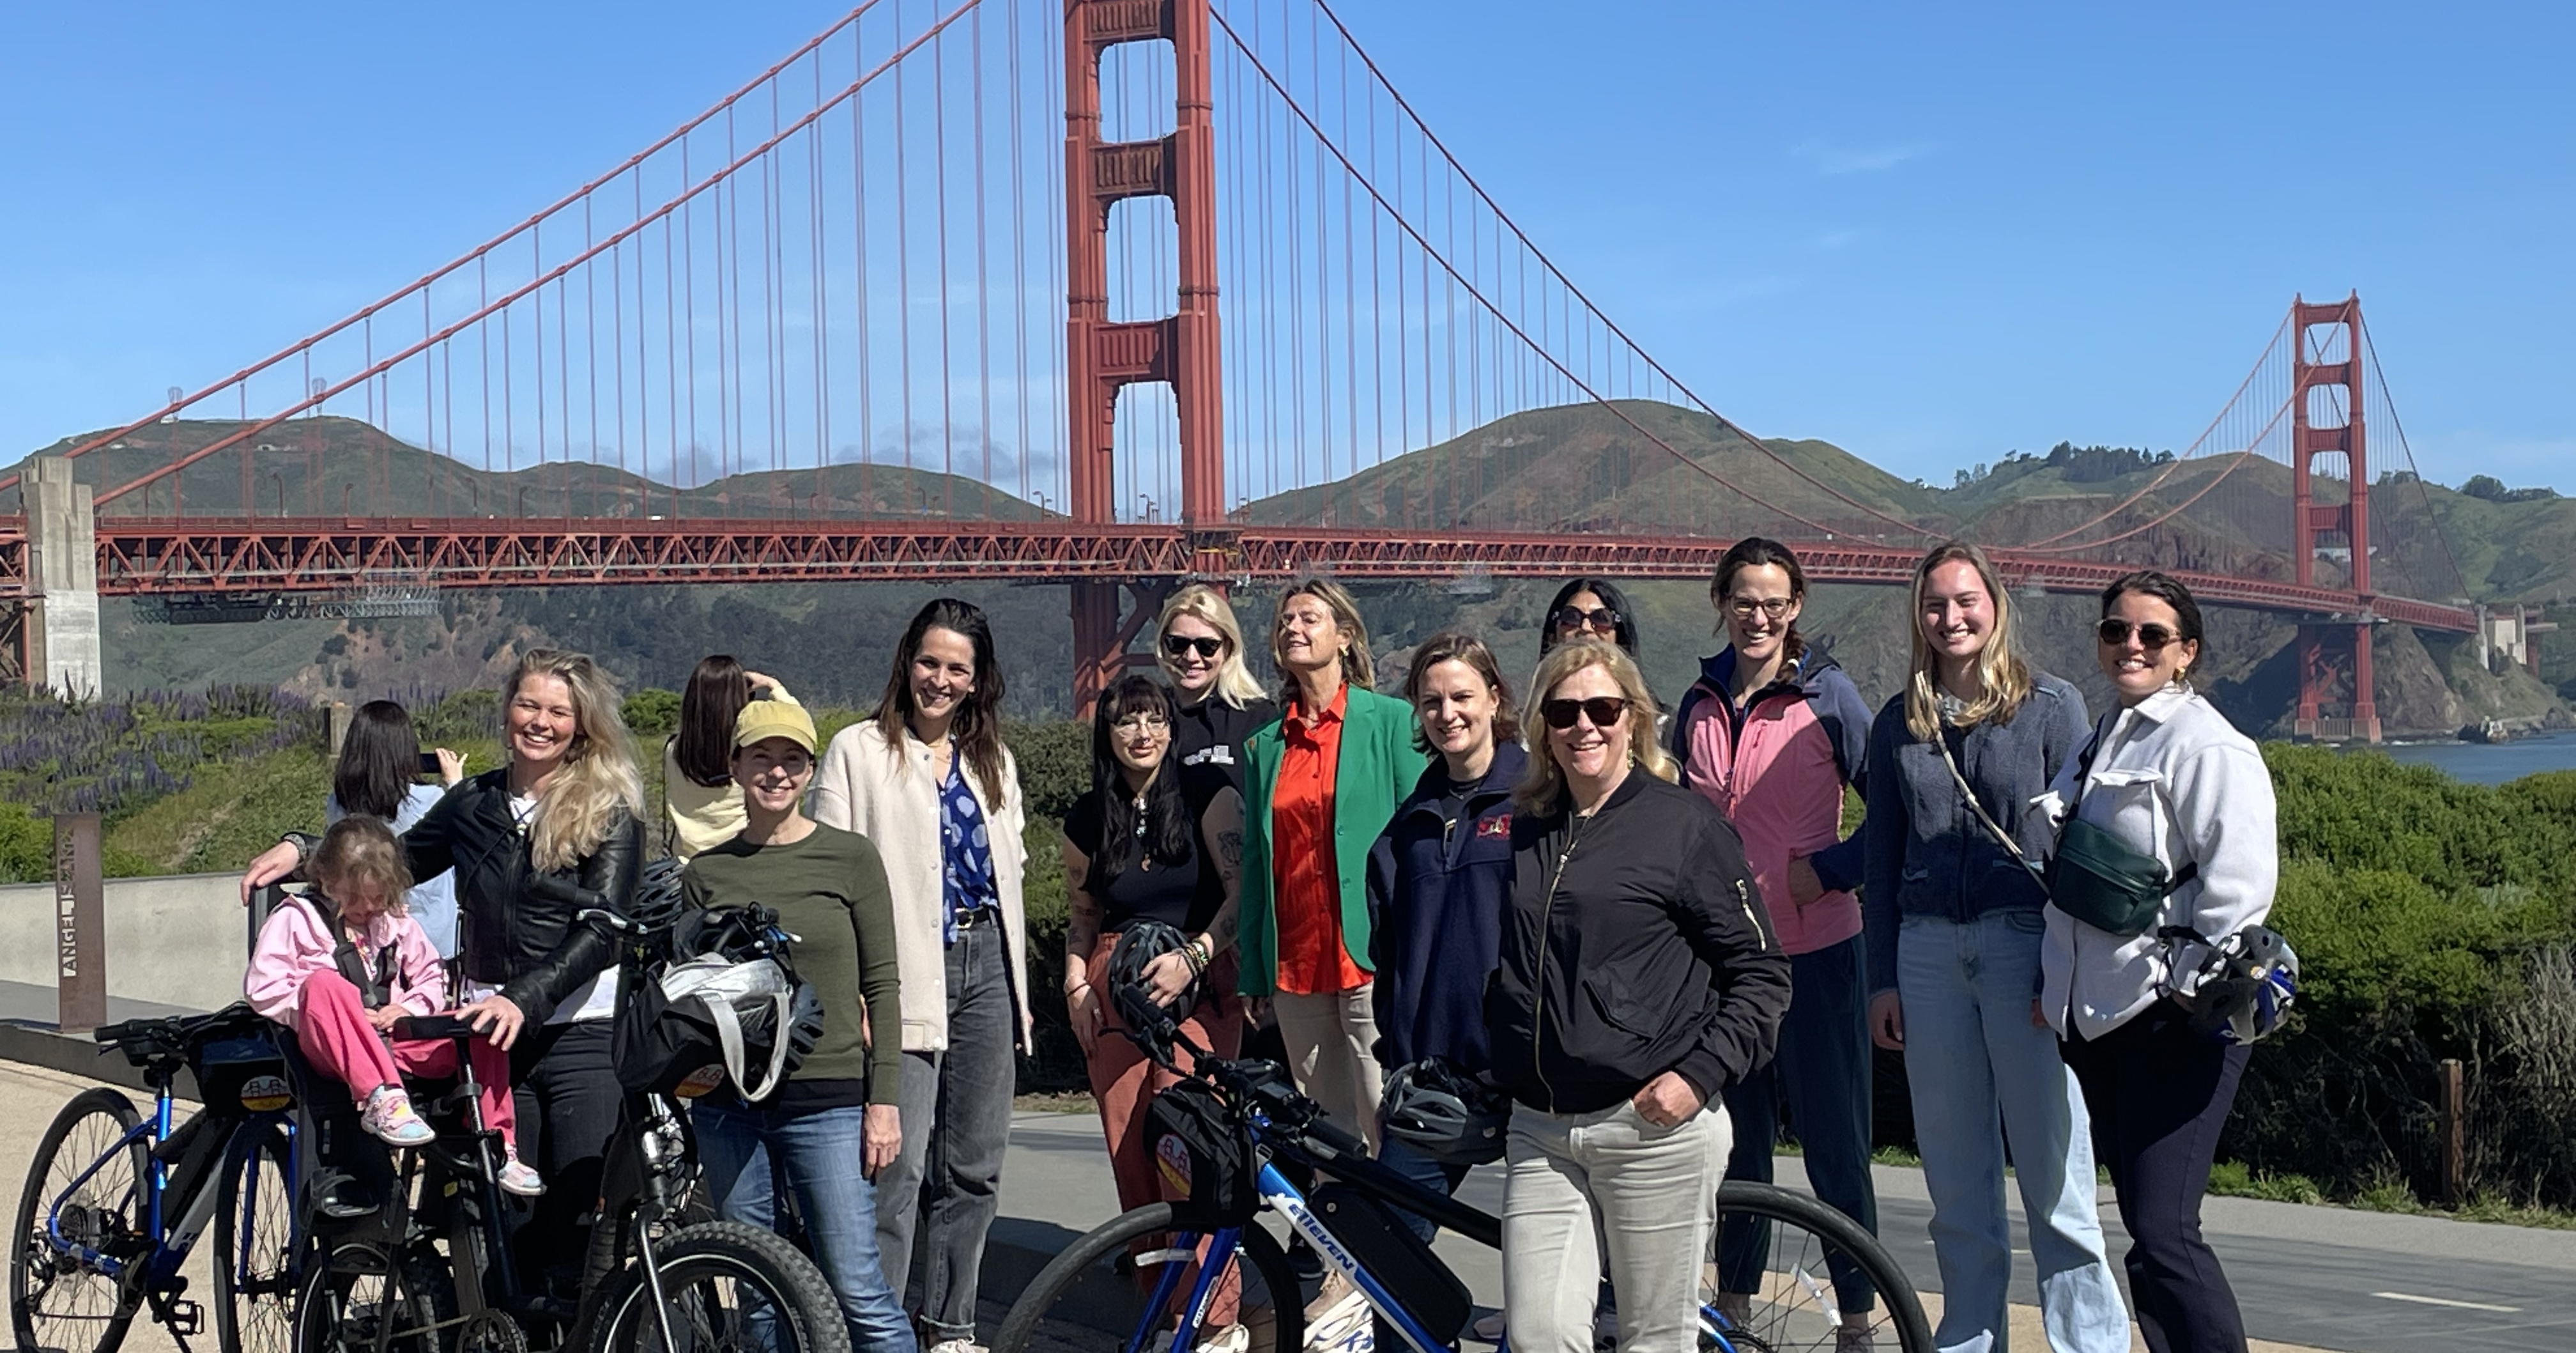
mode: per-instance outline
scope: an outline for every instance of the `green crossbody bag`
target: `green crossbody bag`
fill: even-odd
[[[2155,927],[2165,898],[2198,874],[2194,863],[2169,877],[2161,861],[2122,842],[2110,832],[2077,816],[2086,770],[2078,770],[2079,803],[2068,807],[2052,862],[2044,869],[2034,864],[1981,803],[1966,780],[1944,738],[1935,739],[1959,790],[1982,825],[2047,891],[2051,903],[2076,920],[2111,934],[2131,939]]]

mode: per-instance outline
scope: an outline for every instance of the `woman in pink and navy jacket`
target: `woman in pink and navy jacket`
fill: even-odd
[[[1871,1098],[1862,911],[1852,890],[1862,878],[1862,839],[1840,835],[1844,788],[1862,780],[1871,715],[1850,679],[1824,654],[1807,649],[1795,626],[1806,591],[1803,571],[1791,550],[1772,540],[1748,537],[1729,550],[1717,568],[1710,594],[1730,646],[1704,662],[1702,676],[1681,699],[1671,728],[1672,751],[1683,768],[1682,781],[1725,813],[1737,828],[1781,946],[1792,962],[1792,998],[1771,1064],[1725,1088],[1735,1138],[1727,1178],[1770,1181],[1779,1098],[1785,1094],[1812,1187],[1819,1198],[1876,1232],[1875,1201],[1869,1169]],[[1752,1226],[1729,1225],[1720,1239],[1720,1308],[1739,1316],[1766,1269],[1768,1236]],[[1837,1268],[1832,1274],[1846,1322],[1865,1331],[1875,1298],[1863,1276]]]

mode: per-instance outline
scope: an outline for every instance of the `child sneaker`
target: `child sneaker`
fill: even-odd
[[[435,1140],[435,1132],[415,1111],[406,1092],[398,1087],[384,1086],[378,1088],[369,1098],[361,1116],[361,1128],[391,1146],[405,1148],[421,1146]]]
[[[499,1188],[508,1193],[522,1197],[534,1198],[544,1194],[546,1186],[539,1172],[519,1160],[513,1150],[508,1155],[496,1179]]]

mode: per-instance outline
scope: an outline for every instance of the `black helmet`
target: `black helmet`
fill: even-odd
[[[1125,927],[1114,947],[1108,965],[1107,979],[1112,1005],[1129,1034],[1157,1061],[1166,1059],[1181,1016],[1192,1007],[1197,979],[1195,975],[1169,1006],[1158,1004],[1148,995],[1143,977],[1149,964],[1158,957],[1182,951],[1188,941],[1177,928],[1152,920],[1135,920]]]
[[[812,984],[796,980],[792,989],[788,1019],[788,1052],[779,1072],[782,1079],[793,1074],[818,1043],[824,1029],[825,1011],[819,996]],[[741,1023],[747,1064],[767,1057],[775,1047],[773,1029],[774,1007],[764,1005],[746,1013]]]
[[[2169,953],[2178,959],[2185,939],[2205,946],[2198,965],[2188,970],[2172,964],[2168,987],[2180,991],[2179,1001],[2191,1015],[2191,1026],[2201,1034],[2228,1044],[2250,1044],[2274,1033],[2295,1001],[2300,960],[2282,936],[2256,924],[2212,943],[2186,929],[2170,928],[2159,934],[2173,942]]]
[[[627,920],[649,935],[669,929],[678,918],[685,904],[682,886],[682,861],[665,856],[654,859],[643,866],[625,912]]]
[[[1387,1079],[1381,1101],[1381,1118],[1386,1135],[1445,1165],[1472,1166],[1498,1161],[1504,1154],[1512,1104],[1504,1093],[1458,1071],[1443,1059],[1432,1056],[1398,1069]]]

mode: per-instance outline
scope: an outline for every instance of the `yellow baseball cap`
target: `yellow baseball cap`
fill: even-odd
[[[811,755],[817,751],[817,734],[810,715],[800,706],[782,701],[762,700],[747,703],[738,714],[733,741],[734,748],[739,749],[769,738],[784,738],[794,743]]]

